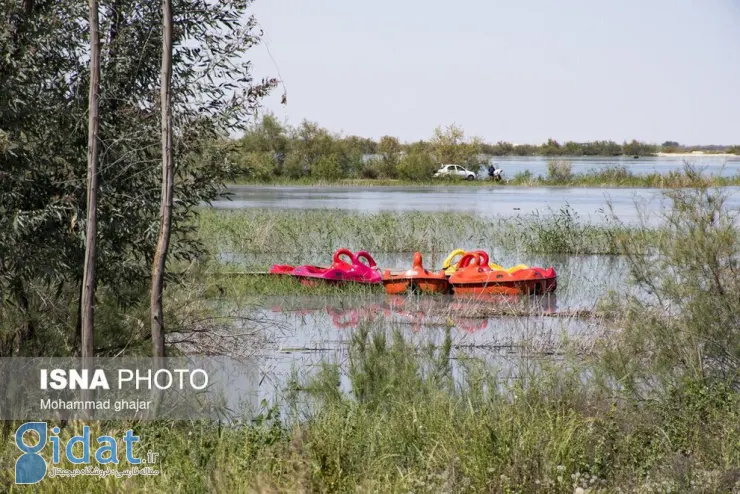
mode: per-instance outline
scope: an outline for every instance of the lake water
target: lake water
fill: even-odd
[[[601,221],[608,202],[624,222],[637,220],[636,202],[642,211],[658,211],[663,193],[658,189],[599,187],[594,188],[574,187],[521,187],[509,186],[471,187],[449,186],[421,187],[325,187],[306,186],[296,187],[242,186],[233,185],[228,188],[233,195],[230,200],[219,200],[212,203],[213,207],[227,209],[256,208],[279,209],[339,209],[351,211],[374,213],[382,211],[468,212],[489,216],[512,216],[559,209],[567,204],[585,220]],[[681,169],[685,160],[705,170],[705,174],[731,176],[740,175],[740,157],[693,156],[689,157],[604,158],[569,158],[575,174],[616,164],[627,166],[633,173],[642,174],[655,172],[664,173]],[[505,177],[511,178],[517,173],[529,170],[535,175],[546,175],[548,157],[496,157],[491,160],[503,168]],[[740,187],[729,187],[730,207],[740,208]]]
[[[573,310],[595,311],[600,299],[611,290],[622,291],[626,290],[627,272],[625,259],[616,256],[530,256],[525,259],[533,265],[554,266],[558,273],[558,288],[554,294],[532,297],[491,296],[474,298],[443,296],[386,295],[380,286],[377,290],[331,295],[277,295],[248,297],[249,303],[234,303],[227,294],[218,303],[223,314],[239,313],[238,324],[241,330],[259,334],[259,342],[250,342],[249,355],[245,360],[254,368],[254,374],[247,384],[249,406],[256,410],[264,400],[273,403],[280,398],[294,376],[304,380],[322,369],[325,364],[338,364],[342,370],[340,380],[343,391],[352,390],[346,371],[351,340],[365,326],[390,334],[397,330],[417,349],[441,345],[449,329],[452,347],[452,370],[455,377],[461,379],[461,363],[471,358],[484,361],[506,376],[516,376],[523,366],[537,366],[544,359],[557,358],[567,342],[588,348],[605,335],[607,328],[599,318],[572,318]],[[385,265],[402,265],[410,260],[411,253],[378,254],[378,261]],[[489,318],[487,311],[503,311],[522,310],[527,316],[496,315]],[[521,259],[514,253],[500,255],[496,260],[509,265]],[[565,312],[572,314],[565,317],[552,317]],[[439,256],[433,261],[437,265],[443,257]]]
[[[556,211],[567,204],[585,221],[597,222],[602,221],[609,202],[621,221],[632,222],[638,219],[636,204],[643,211],[658,211],[665,200],[661,191],[656,189],[618,188],[519,187],[511,186],[474,187],[454,186],[426,187],[324,187],[302,186],[297,187],[241,186],[229,186],[229,190],[233,195],[231,200],[213,201],[213,207],[223,209],[261,208],[266,209],[338,209],[357,212],[377,213],[383,211],[466,212],[489,216],[513,216],[537,212],[546,213],[551,209]],[[730,207],[740,208],[740,187],[727,187]]]
[[[538,365],[544,359],[558,358],[568,344],[588,348],[605,335],[605,326],[596,318],[552,317],[546,315],[561,310],[558,296],[531,297],[523,303],[532,310],[532,317],[468,317],[468,313],[482,306],[512,307],[521,306],[522,299],[501,297],[497,300],[472,300],[444,297],[388,296],[380,294],[360,297],[331,296],[272,297],[261,300],[261,307],[245,312],[248,320],[259,321],[260,344],[253,346],[251,355],[242,361],[253,369],[252,375],[239,391],[251,410],[259,409],[264,399],[271,404],[280,401],[292,379],[307,380],[327,364],[337,364],[340,368],[340,388],[346,392],[352,391],[347,370],[351,340],[365,327],[371,327],[373,332],[385,332],[389,341],[393,332],[398,331],[411,346],[422,351],[432,345],[439,348],[448,334],[451,341],[451,367],[454,380],[462,380],[464,372],[464,363],[472,359],[486,362],[490,369],[496,369],[505,380],[514,377],[525,367]],[[254,331],[254,323],[246,322],[243,329]]]
[[[329,362],[344,366],[339,385],[347,392],[350,388],[346,372],[349,344],[354,334],[366,323],[385,331],[399,330],[420,349],[431,343],[439,345],[448,331],[452,340],[453,374],[460,372],[457,361],[471,357],[480,358],[510,374],[516,374],[522,365],[537,365],[537,359],[554,358],[564,340],[579,341],[586,347],[609,334],[602,320],[549,317],[551,313],[579,309],[594,309],[600,299],[610,291],[623,292],[628,289],[625,261],[618,257],[592,256],[523,256],[515,252],[495,252],[496,261],[509,266],[523,261],[529,265],[554,266],[558,273],[558,288],[555,295],[527,301],[534,314],[523,317],[469,317],[475,308],[454,297],[389,297],[380,292],[374,294],[326,297],[314,296],[276,296],[255,298],[256,306],[235,308],[244,312],[239,324],[260,337],[249,360],[254,365],[254,378],[249,380],[249,402],[256,410],[264,400],[274,401],[293,376],[305,378]],[[279,210],[292,209],[338,209],[348,211],[374,213],[383,211],[466,212],[488,216],[514,216],[559,209],[567,204],[586,221],[600,222],[609,202],[623,222],[631,222],[638,218],[637,210],[657,212],[664,198],[657,189],[533,187],[287,187],[231,186],[232,200],[214,201],[213,207],[226,209],[259,208]],[[611,159],[572,159],[573,170],[577,173],[621,162],[636,173],[665,172],[682,168],[684,158],[642,158],[638,160]],[[225,262],[251,265],[290,262],[325,263],[330,253],[303,255],[293,258],[223,252]],[[536,175],[546,173],[547,158],[504,157],[494,159],[508,177],[527,169]],[[732,176],[740,172],[740,160],[701,157],[693,159],[694,164],[707,166],[709,172]],[[394,253],[376,255],[379,265],[398,267],[407,266],[412,253]],[[726,188],[730,207],[740,209],[740,187]],[[426,253],[429,265],[439,265],[443,255]],[[503,299],[494,303],[508,304],[513,302]]]
[[[612,165],[624,165],[634,174],[642,175],[657,172],[662,174],[680,170],[684,167],[684,163],[688,163],[704,171],[708,175],[718,175],[730,177],[740,174],[740,156],[729,157],[705,155],[706,156],[675,156],[641,157],[637,159],[630,157],[572,157],[562,158],[571,162],[573,173],[584,173],[592,169],[600,169]],[[511,178],[518,173],[528,170],[535,176],[547,176],[547,163],[552,158],[539,156],[527,157],[505,157],[491,157],[490,162],[502,168],[505,177]]]

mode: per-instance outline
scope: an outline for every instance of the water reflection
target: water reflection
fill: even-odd
[[[399,324],[408,326],[416,334],[425,327],[452,327],[470,334],[487,328],[490,318],[544,316],[555,314],[557,310],[557,297],[554,293],[546,295],[526,297],[498,295],[480,295],[473,297],[445,296],[422,296],[388,295],[379,300],[365,297],[355,300],[338,298],[324,302],[313,302],[303,297],[283,300],[272,304],[271,311],[276,314],[289,314],[296,318],[325,314],[335,329],[357,328],[361,324],[382,320],[389,324]]]

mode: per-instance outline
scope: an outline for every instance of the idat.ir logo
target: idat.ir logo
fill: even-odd
[[[48,435],[47,422],[27,422],[19,427],[15,434],[15,443],[22,454],[17,458],[15,466],[15,484],[36,484],[47,475],[48,467],[52,469],[50,476],[64,476],[91,475],[104,476],[111,473],[120,476],[121,471],[88,467],[83,469],[67,470],[56,467],[61,461],[62,452],[72,465],[87,465],[91,464],[90,429],[84,425],[82,435],[71,437],[65,446],[58,435],[61,430],[57,427],[52,427]],[[97,448],[94,454],[95,461],[101,465],[119,465],[117,438],[106,435],[96,437]],[[142,464],[142,459],[133,456],[133,444],[139,441],[139,437],[133,435],[133,430],[128,429],[122,439],[125,446],[125,461],[132,465]],[[46,446],[48,442],[52,442],[52,464],[48,465],[40,454]],[[124,473],[129,476],[135,474],[153,475],[160,472],[146,468],[140,470],[134,466],[135,471],[129,470]],[[154,463],[158,455],[148,451],[146,463]],[[74,446],[79,443],[83,448],[75,454]],[[30,439],[29,444],[23,439]],[[32,432],[39,437],[34,438]]]

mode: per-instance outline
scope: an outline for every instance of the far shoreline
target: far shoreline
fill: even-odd
[[[653,156],[660,157],[703,157],[701,158],[710,157],[716,157],[733,158],[740,159],[740,155],[732,153],[709,153],[698,151],[693,152],[678,152],[672,153],[662,152],[658,152]]]

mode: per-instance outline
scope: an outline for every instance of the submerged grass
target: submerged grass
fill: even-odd
[[[559,211],[511,218],[486,218],[470,213],[438,213],[404,212],[359,213],[336,210],[238,210],[232,211],[207,209],[202,211],[197,225],[200,236],[213,253],[248,254],[275,253],[328,253],[340,248],[363,249],[373,253],[387,253],[420,251],[428,255],[445,254],[457,248],[503,249],[531,253],[562,254],[622,254],[614,238],[626,239],[631,237],[633,231],[630,227],[616,224],[602,225],[586,223],[567,205]]]

